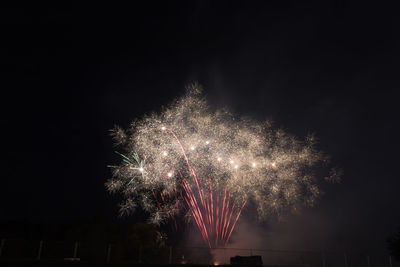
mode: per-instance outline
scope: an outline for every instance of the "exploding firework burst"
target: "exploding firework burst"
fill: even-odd
[[[226,245],[245,204],[251,202],[256,208],[259,219],[265,219],[271,214],[282,214],[289,210],[296,211],[302,206],[312,206],[320,195],[318,180],[314,173],[316,168],[327,161],[327,157],[315,148],[314,139],[310,137],[300,140],[275,127],[269,122],[260,123],[247,119],[238,118],[225,110],[213,111],[208,105],[198,84],[189,85],[186,95],[165,108],[159,113],[153,113],[133,122],[127,132],[117,126],[112,132],[116,144],[122,146],[125,152],[120,154],[122,161],[120,165],[113,167],[113,177],[105,184],[110,192],[121,192],[126,200],[120,206],[122,213],[132,212],[138,205],[150,214],[150,221],[157,224],[172,221],[177,228],[175,217],[186,216],[194,221],[208,246]],[[330,179],[337,177],[336,172],[331,172]]]

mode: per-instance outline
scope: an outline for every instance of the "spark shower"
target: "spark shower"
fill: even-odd
[[[178,230],[176,219],[184,217],[194,222],[208,247],[226,246],[242,212],[249,204],[257,210],[258,219],[263,220],[274,214],[279,216],[289,211],[298,212],[302,206],[313,206],[321,193],[318,185],[320,180],[315,174],[317,169],[328,166],[328,157],[316,148],[313,135],[301,140],[277,128],[270,121],[260,122],[235,116],[225,109],[215,111],[209,106],[198,84],[193,84],[188,87],[185,95],[162,109],[159,113],[152,113],[132,122],[128,130],[124,130],[117,126],[112,131],[113,140],[122,150],[116,151],[121,157],[121,164],[108,166],[113,169],[112,177],[107,181],[106,186],[109,192],[121,192],[125,201],[119,205],[122,214],[133,212],[138,205],[149,214],[149,220],[154,224],[170,223]],[[338,174],[332,168],[324,178],[328,180],[337,180]]]

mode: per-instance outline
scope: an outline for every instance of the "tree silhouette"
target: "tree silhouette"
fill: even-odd
[[[398,232],[389,237],[387,241],[388,243],[388,248],[390,252],[390,253],[396,260],[400,261],[400,226]]]

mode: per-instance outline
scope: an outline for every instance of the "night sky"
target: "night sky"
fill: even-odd
[[[2,29],[1,38],[1,100],[2,132],[2,170],[0,192],[0,220],[25,219],[36,221],[71,220],[96,216],[116,219],[118,215],[118,197],[107,194],[103,183],[112,175],[106,164],[119,163],[108,130],[116,124],[126,127],[134,119],[160,108],[185,92],[185,85],[195,80],[203,85],[205,93],[212,106],[217,108],[226,107],[239,116],[249,116],[259,120],[272,119],[279,127],[302,138],[313,132],[319,139],[318,147],[331,156],[333,164],[343,169],[342,183],[323,187],[326,193],[317,206],[279,222],[274,219],[257,227],[267,236],[275,235],[281,248],[301,248],[315,246],[336,249],[385,249],[385,238],[400,226],[399,125],[400,49],[399,20],[395,6],[346,1],[329,4],[316,3],[308,4],[284,2],[244,5],[231,2],[196,1],[176,2],[161,3],[152,2],[147,5],[111,8],[72,6],[56,7],[24,6],[1,10]]]

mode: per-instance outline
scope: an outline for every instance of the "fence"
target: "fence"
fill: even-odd
[[[65,260],[74,260],[96,262],[127,262],[149,264],[193,264],[220,265],[229,264],[230,258],[238,255],[242,256],[261,255],[265,266],[339,267],[400,267],[400,263],[396,261],[388,255],[383,255],[375,253],[364,253],[366,254],[343,252],[303,251],[292,251],[260,249],[228,248],[218,248],[212,249],[201,247],[170,247],[152,248],[140,246],[130,246],[126,244],[105,244],[82,242],[67,242],[36,240],[8,239],[2,239],[0,243],[0,258],[5,259],[26,259],[47,260],[47,259],[64,261]]]

